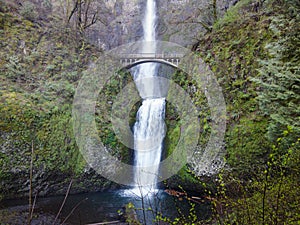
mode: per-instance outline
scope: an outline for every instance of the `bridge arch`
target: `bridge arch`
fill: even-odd
[[[171,66],[172,67],[178,69],[179,60],[177,63],[173,63],[166,60],[160,59],[140,59],[138,60],[137,60],[133,62],[129,63],[125,63],[121,61],[122,65],[124,65],[122,69],[129,69],[140,64],[152,62],[157,63],[159,63]]]

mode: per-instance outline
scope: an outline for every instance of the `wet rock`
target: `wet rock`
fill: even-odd
[[[198,38],[202,36],[207,31],[200,22],[208,23],[206,24],[211,27],[213,20],[212,15],[211,2],[204,0],[157,0],[158,17],[157,26],[158,39],[160,40],[174,42],[183,46],[190,46],[194,44]],[[125,44],[136,41],[141,40],[143,34],[142,23],[144,14],[145,2],[144,0],[123,0],[121,1],[109,1],[107,8],[103,9],[103,13],[105,16],[105,22],[99,22],[87,30],[87,35],[89,40],[103,49],[106,50]],[[217,16],[222,17],[228,8],[237,2],[237,0],[217,0]]]

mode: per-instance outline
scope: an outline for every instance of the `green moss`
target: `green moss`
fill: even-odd
[[[121,142],[116,135],[111,122],[112,116],[111,118],[113,104],[117,96],[122,90],[127,85],[133,81],[130,73],[126,72],[120,72],[115,76],[111,77],[99,94],[96,105],[96,123],[99,136],[104,144],[109,148],[111,153],[120,160],[126,163],[130,163],[132,161],[131,150]],[[136,113],[141,102],[137,102],[131,106],[132,108],[129,112],[129,116],[128,127],[134,125]],[[115,114],[123,112],[119,112],[115,111]]]
[[[167,132],[164,141],[165,157],[167,157],[172,153],[176,146],[179,140],[180,136],[180,122],[178,113],[177,113],[175,108],[168,102],[167,101],[166,108],[166,126]]]
[[[25,99],[22,94],[13,92],[9,93],[2,93],[2,100],[0,104],[1,108],[0,114],[2,119],[0,125],[0,129],[8,135],[7,141],[10,143],[5,147],[6,157],[0,161],[1,165],[5,168],[6,172],[15,167],[28,168],[30,160],[24,160],[25,158],[29,159],[32,145],[34,149],[34,153],[36,157],[35,164],[37,167],[41,166],[45,169],[49,170],[72,171],[75,173],[81,171],[85,165],[76,145],[72,129],[70,108],[63,111],[49,112],[47,113],[42,111],[31,103],[30,99]],[[16,163],[10,166],[7,161]],[[3,143],[5,140],[1,140]]]
[[[262,165],[264,165],[267,160],[268,156],[268,151],[270,144],[265,136],[268,120],[265,118],[260,117],[255,114],[240,118],[238,122],[230,125],[226,134],[226,141],[227,161],[230,166],[237,172],[241,175],[249,176],[256,173],[255,169]]]
[[[0,12],[0,41],[1,45],[0,58],[0,79],[1,83],[0,92],[0,125],[1,137],[0,142],[4,147],[5,154],[0,161],[0,177],[3,182],[10,182],[10,174],[14,171],[28,174],[32,146],[34,150],[34,168],[42,171],[66,174],[79,175],[83,173],[86,164],[79,151],[74,139],[71,117],[72,102],[75,88],[82,73],[87,67],[89,60],[94,59],[97,52],[96,47],[86,44],[84,48],[78,50],[78,43],[82,43],[75,34],[61,24],[49,25],[45,20],[37,24],[33,19],[29,20],[23,18],[11,9],[14,12]]]
[[[187,184],[191,185],[193,184],[197,185],[195,184],[200,184],[199,178],[198,180],[197,177],[192,173],[191,169],[187,168],[189,167],[185,165],[182,169],[180,169],[178,173],[177,173],[180,178],[180,179],[182,182],[182,184]]]
[[[221,18],[214,24],[213,29],[220,29],[223,27],[232,23],[239,23],[243,21],[243,17],[245,16],[245,9],[247,6],[248,8],[250,3],[256,1],[254,0],[241,0],[237,2],[237,4],[230,8],[226,13],[223,18]]]

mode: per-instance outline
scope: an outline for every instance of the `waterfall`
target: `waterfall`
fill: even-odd
[[[133,129],[134,133],[135,164],[136,168],[135,175],[135,184],[143,188],[139,190],[146,190],[150,191],[156,188],[156,184],[161,156],[163,140],[166,132],[164,120],[165,116],[165,96],[161,96],[162,91],[159,90],[161,86],[155,78],[157,71],[157,63],[145,63],[138,66],[134,73],[134,78],[137,88],[142,99],[142,104],[137,113],[136,122]],[[143,26],[144,34],[143,38],[147,43],[141,49],[142,53],[155,53],[156,49],[156,43],[155,45],[156,35],[155,29],[156,23],[156,7],[155,0],[147,0],[145,15],[143,22]]]

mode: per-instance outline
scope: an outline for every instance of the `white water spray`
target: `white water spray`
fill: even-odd
[[[165,115],[165,98],[159,93],[162,93],[159,87],[158,79],[155,78],[157,71],[157,63],[144,63],[138,67],[134,75],[135,82],[140,94],[143,99],[142,105],[139,109],[136,118],[137,120],[134,126],[134,137],[135,159],[135,164],[136,168],[135,175],[135,185],[141,187],[138,191],[148,192],[156,188],[157,177],[159,172],[159,165],[161,156],[163,140],[165,135],[165,125],[164,121]],[[143,23],[144,35],[143,39],[148,43],[142,47],[142,53],[151,54],[155,54],[156,48],[155,40],[156,40],[155,28],[156,24],[156,7],[155,0],[147,0],[147,3],[145,17]]]

